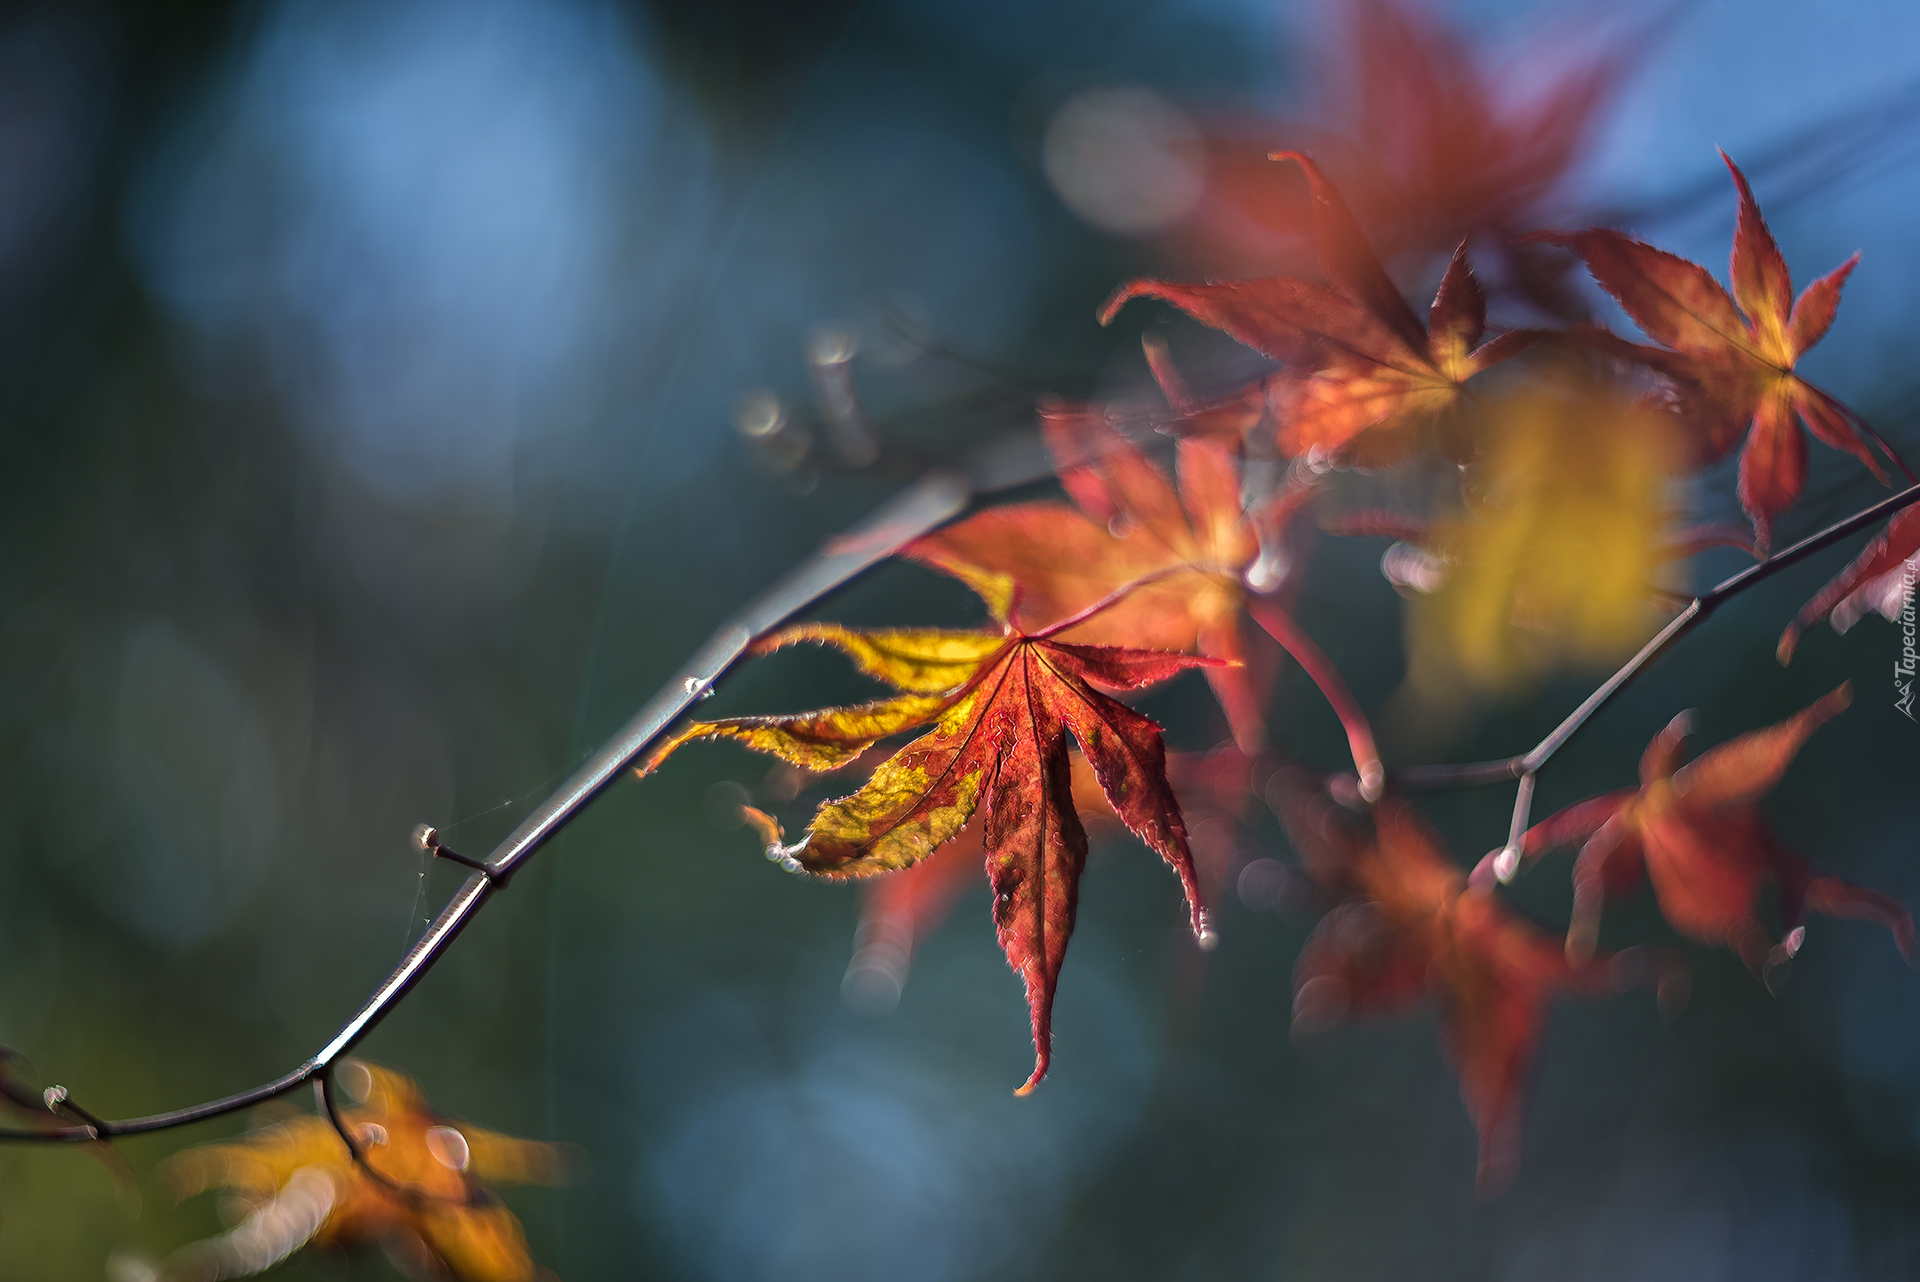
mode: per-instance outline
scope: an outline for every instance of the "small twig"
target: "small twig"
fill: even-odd
[[[1520,776],[1507,843],[1495,858],[1493,868],[1496,878],[1503,883],[1511,880],[1519,868],[1525,834],[1529,826],[1531,806],[1537,775],[1531,771]]]
[[[47,1088],[43,1096],[48,1111],[55,1114],[68,1113],[80,1119],[84,1125],[98,1135],[105,1125],[103,1121],[73,1101],[66,1087],[57,1084]]]
[[[1479,763],[1414,765],[1389,772],[1389,783],[1399,789],[1409,791],[1436,791],[1487,785],[1512,780],[1524,773],[1523,756],[1517,756]]]
[[[416,826],[413,835],[414,844],[425,853],[437,858],[443,858],[491,876],[491,871],[485,863],[461,854],[441,842],[436,829],[424,823]]]
[[[1830,526],[1767,559],[1734,574],[1695,599],[1531,750],[1514,757],[1472,764],[1415,766],[1391,772],[1390,782],[1405,790],[1439,790],[1495,783],[1536,773],[1579,729],[1645,667],[1720,606],[1751,587],[1920,501],[1920,483]]]

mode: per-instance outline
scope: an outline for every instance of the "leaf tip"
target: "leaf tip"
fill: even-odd
[[[1788,624],[1781,634],[1776,650],[1776,659],[1782,667],[1789,665],[1795,652],[1801,632],[1798,622]]]
[[[1202,952],[1212,952],[1219,944],[1219,934],[1213,927],[1211,911],[1203,907],[1195,910],[1192,916],[1192,929],[1196,944]]]
[[[795,855],[806,844],[804,840],[793,847],[784,846],[784,830],[779,821],[769,814],[751,806],[743,805],[739,808],[740,819],[753,829],[764,844],[766,857],[791,872],[799,873],[805,870]]]
[[[784,835],[783,828],[777,819],[763,811],[748,805],[740,805],[739,814],[742,821],[753,829],[765,843],[771,846],[783,844]]]
[[[1125,305],[1133,299],[1144,295],[1150,282],[1143,280],[1133,280],[1122,283],[1096,311],[1096,321],[1103,327],[1109,325]]]

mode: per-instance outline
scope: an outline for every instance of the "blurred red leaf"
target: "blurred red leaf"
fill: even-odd
[[[1678,715],[1652,742],[1641,759],[1641,787],[1583,801],[1534,826],[1523,839],[1522,859],[1534,859],[1553,847],[1584,841],[1574,869],[1574,902],[1566,952],[1577,965],[1591,957],[1603,902],[1629,892],[1644,872],[1651,881],[1663,915],[1677,931],[1702,942],[1729,946],[1755,971],[1773,980],[1774,968],[1791,959],[1802,946],[1804,910],[1876,921],[1890,928],[1903,957],[1913,958],[1913,924],[1905,907],[1885,896],[1812,871],[1803,858],[1779,845],[1757,811],[1758,799],[1777,783],[1808,736],[1850,703],[1850,686],[1845,683],[1793,717],[1719,745],[1686,764],[1689,714]],[[1754,909],[1758,890],[1769,879],[1777,885],[1784,938],[1772,947]]]
[[[1222,268],[1277,267],[1286,262],[1306,231],[1308,217],[1286,175],[1263,162],[1274,138],[1312,138],[1315,148],[1332,157],[1349,199],[1376,235],[1375,244],[1389,260],[1445,253],[1464,239],[1477,235],[1509,252],[1515,232],[1532,228],[1582,155],[1629,64],[1630,43],[1612,41],[1568,63],[1563,32],[1517,54],[1511,66],[1493,67],[1422,4],[1397,0],[1351,0],[1342,6],[1338,43],[1314,60],[1325,79],[1315,125],[1258,117],[1218,118],[1207,127],[1207,183],[1200,203],[1181,231],[1188,250]],[[1530,94],[1514,93],[1515,67],[1545,81]]]
[[[1843,631],[1868,610],[1882,610],[1891,618],[1905,602],[1907,583],[1902,579],[1906,563],[1920,553],[1920,507],[1910,507],[1894,515],[1887,528],[1874,538],[1853,562],[1811,599],[1782,633],[1776,654],[1783,664],[1790,660],[1802,632],[1832,614],[1836,629]]]
[[[1558,994],[1610,995],[1628,978],[1662,979],[1641,954],[1622,954],[1620,967],[1582,971],[1572,967],[1551,937],[1505,909],[1494,895],[1469,886],[1463,870],[1446,857],[1436,835],[1404,800],[1388,795],[1373,809],[1371,826],[1337,807],[1297,772],[1285,772],[1268,796],[1277,798],[1285,830],[1308,870],[1327,890],[1347,898],[1314,931],[1295,966],[1295,1030],[1308,1034],[1352,1014],[1388,1013],[1433,998],[1441,1008],[1443,1047],[1460,1080],[1463,1097],[1480,1133],[1479,1183],[1483,1193],[1495,1192],[1511,1178],[1517,1158],[1524,1080],[1544,1029],[1546,1006]]]
[[[1323,272],[1333,288],[1285,277],[1195,285],[1146,279],[1127,282],[1108,300],[1099,316],[1105,324],[1133,297],[1157,297],[1284,365],[1296,366],[1264,380],[1264,398],[1246,397],[1272,417],[1283,454],[1361,454],[1369,462],[1384,463],[1406,455],[1417,445],[1419,429],[1458,406],[1468,379],[1517,353],[1537,337],[1535,330],[1508,331],[1484,343],[1486,299],[1468,264],[1464,240],[1455,251],[1423,325],[1389,279],[1339,192],[1308,157],[1288,151],[1274,158],[1296,160],[1307,174],[1315,211],[1315,230]]]
[[[1271,654],[1250,646],[1244,619],[1244,574],[1260,551],[1259,530],[1242,508],[1240,467],[1228,453],[1195,441],[1179,445],[1177,489],[1157,466],[1106,425],[1099,410],[1051,404],[1042,407],[1041,424],[1071,503],[1041,501],[994,507],[911,544],[905,554],[961,579],[1025,628],[1040,628],[1081,612],[1125,585],[1153,577],[1118,602],[1067,631],[1075,641],[1192,652],[1223,661],[1205,672],[1243,750],[1257,751],[1264,740],[1264,708],[1274,666]]]

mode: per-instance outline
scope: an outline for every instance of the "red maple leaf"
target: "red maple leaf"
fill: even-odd
[[[971,825],[927,858],[907,869],[870,878],[863,885],[861,913],[843,992],[855,985],[853,1000],[880,1010],[889,1009],[903,988],[916,948],[946,920],[956,899],[976,886],[985,886],[983,826]],[[1236,822],[1248,794],[1249,758],[1230,747],[1206,754],[1169,753],[1166,768],[1186,822],[1200,883],[1211,894],[1222,886],[1234,849],[1227,825]],[[1071,789],[1075,807],[1090,832],[1123,830],[1083,752],[1071,752]]]
[[[855,948],[844,983],[872,987],[876,1008],[889,1007],[904,985],[915,949],[945,921],[955,901],[974,886],[986,884],[984,825],[972,824],[920,862],[904,869],[868,878],[864,884]],[[1083,752],[1070,753],[1070,788],[1075,810],[1090,830],[1121,828]]]
[[[1264,739],[1264,708],[1272,661],[1250,648],[1244,624],[1245,573],[1260,551],[1259,530],[1242,509],[1240,468],[1231,455],[1203,443],[1186,441],[1178,449],[1178,490],[1157,466],[1105,424],[1101,411],[1050,403],[1042,406],[1041,425],[1072,506],[1052,499],[994,507],[910,544],[904,554],[967,582],[997,612],[1032,630],[1080,613],[1127,584],[1141,584],[1121,600],[1071,629],[1075,641],[1193,652],[1222,661],[1206,674],[1242,748],[1256,752]]]
[[[1885,474],[1867,445],[1870,430],[1847,407],[1794,372],[1798,359],[1827,333],[1835,317],[1842,286],[1859,259],[1857,254],[1794,298],[1788,268],[1740,169],[1722,153],[1738,190],[1739,210],[1731,257],[1731,294],[1703,267],[1610,229],[1538,234],[1528,239],[1563,246],[1580,256],[1595,279],[1641,329],[1665,347],[1610,346],[1675,379],[1684,413],[1699,434],[1698,453],[1702,462],[1722,457],[1744,438],[1737,491],[1763,549],[1769,544],[1773,522],[1801,494],[1807,475],[1807,451],[1801,425],[1828,445],[1853,453],[1884,481]]]
[[[1574,869],[1574,903],[1566,948],[1577,965],[1591,957],[1604,900],[1628,894],[1644,873],[1651,881],[1663,915],[1676,930],[1698,941],[1732,947],[1751,969],[1772,979],[1776,968],[1796,955],[1804,941],[1803,912],[1872,920],[1889,927],[1903,956],[1912,959],[1913,925],[1908,911],[1893,899],[1830,876],[1814,874],[1805,860],[1776,841],[1757,810],[1758,799],[1777,783],[1808,736],[1850,703],[1850,686],[1845,683],[1793,717],[1718,745],[1688,765],[1685,742],[1690,730],[1690,714],[1680,714],[1651,742],[1640,763],[1641,786],[1578,802],[1530,829],[1521,842],[1523,862],[1557,847],[1584,841]],[[1754,909],[1759,889],[1769,879],[1777,885],[1784,936],[1773,946]],[[1479,880],[1490,874],[1492,854],[1475,873]]]
[[[1423,325],[1385,272],[1338,190],[1309,158],[1291,151],[1273,157],[1294,160],[1304,169],[1314,198],[1316,235],[1322,268],[1331,288],[1287,277],[1195,284],[1143,279],[1126,282],[1105,304],[1099,318],[1106,324],[1128,300],[1141,296],[1163,298],[1201,322],[1293,369],[1283,370],[1240,398],[1242,417],[1266,415],[1278,426],[1278,447],[1290,457],[1312,452],[1360,457],[1381,464],[1411,453],[1423,427],[1460,405],[1468,379],[1519,352],[1538,336],[1534,330],[1512,330],[1482,344],[1486,326],[1486,299],[1467,261],[1465,241],[1455,251]]]
[[[1868,544],[1858,557],[1809,601],[1782,633],[1776,655],[1783,664],[1789,661],[1803,631],[1831,614],[1836,630],[1843,631],[1868,611],[1879,611],[1892,618],[1908,606],[1906,564],[1920,554],[1920,507],[1908,507],[1895,515],[1887,527]]]
[[[1460,1080],[1462,1095],[1480,1134],[1479,1182],[1483,1192],[1494,1192],[1510,1178],[1516,1160],[1525,1076],[1543,1032],[1547,1005],[1556,994],[1611,995],[1625,978],[1643,978],[1665,986],[1676,978],[1671,968],[1644,954],[1623,954],[1624,966],[1576,970],[1552,937],[1507,910],[1493,894],[1469,886],[1464,871],[1445,856],[1437,836],[1404,800],[1390,795],[1374,807],[1371,831],[1290,770],[1269,788],[1289,837],[1315,881],[1346,900],[1319,924],[1295,964],[1295,1029],[1309,1034],[1348,1015],[1390,1013],[1432,998],[1441,1008],[1443,1047]]]
[[[1042,426],[1072,505],[1046,501],[995,507],[909,545],[905,554],[961,578],[998,614],[1010,615],[1028,629],[1078,612],[1086,618],[1069,630],[1077,640],[1192,651],[1221,662],[1206,671],[1242,752],[1257,752],[1264,739],[1264,706],[1273,668],[1268,654],[1247,644],[1245,621],[1249,617],[1290,654],[1322,691],[1343,724],[1366,796],[1377,795],[1383,773],[1367,720],[1333,665],[1276,601],[1247,589],[1248,572],[1265,541],[1273,540],[1313,491],[1310,483],[1285,486],[1249,514],[1243,508],[1239,466],[1228,453],[1195,439],[1179,445],[1178,493],[1158,468],[1108,426],[1099,410],[1043,405]],[[1124,588],[1127,595],[1094,613],[1087,607]],[[1178,402],[1184,396],[1175,383],[1168,392]]]
[[[1537,77],[1540,67],[1561,64],[1537,92],[1523,97],[1509,90],[1514,78],[1506,68],[1492,67],[1423,5],[1396,0],[1352,0],[1343,6],[1339,43],[1316,60],[1326,79],[1318,128],[1263,117],[1219,119],[1207,125],[1207,183],[1200,203],[1180,231],[1211,262],[1280,266],[1297,246],[1309,220],[1291,185],[1264,160],[1276,136],[1299,138],[1308,131],[1321,150],[1335,156],[1344,187],[1388,258],[1445,253],[1464,238],[1477,235],[1510,252],[1513,233],[1533,227],[1583,153],[1628,64],[1629,45],[1619,40],[1570,64],[1560,60],[1565,38],[1524,51],[1513,60]]]
[[[1110,602],[1032,633],[1006,622],[1002,632],[926,630],[856,631],[827,623],[781,629],[755,644],[760,654],[805,640],[845,651],[863,671],[903,692],[871,703],[787,716],[742,717],[690,724],[656,748],[639,770],[649,773],[685,741],[724,736],[811,770],[832,769],[852,761],[881,739],[915,729],[925,732],[881,764],[854,794],[821,805],[800,842],[785,846],[774,822],[752,811],[769,843],[768,855],[792,868],[831,878],[852,878],[911,867],[957,835],[978,809],[1000,943],[1027,990],[1036,1051],[1035,1069],[1019,1093],[1029,1093],[1046,1074],[1051,1052],[1050,1016],[1058,975],[1073,925],[1088,840],[1073,801],[1068,736],[1079,744],[1108,803],[1121,822],[1176,870],[1186,893],[1193,931],[1205,947],[1212,943],[1180,809],[1167,779],[1164,747],[1158,725],[1100,691],[1137,689],[1214,660],[1154,650],[1064,643],[1056,635],[1117,602]]]

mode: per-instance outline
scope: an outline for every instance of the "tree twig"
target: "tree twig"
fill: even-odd
[[[1520,841],[1528,825],[1535,774],[1636,675],[1723,604],[1749,588],[1920,501],[1920,484],[1916,484],[1799,542],[1764,561],[1740,571],[1689,602],[1686,607],[1533,748],[1522,754],[1494,761],[1457,765],[1416,766],[1390,773],[1390,781],[1403,789],[1438,790],[1489,784],[1517,778],[1519,783],[1508,842],[1496,855],[1493,867],[1498,880],[1509,881],[1520,865]]]

